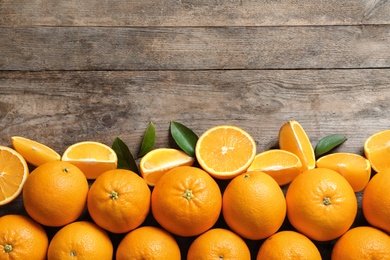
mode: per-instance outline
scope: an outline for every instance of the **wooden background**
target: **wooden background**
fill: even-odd
[[[125,0],[97,1],[85,0],[53,1],[0,0],[0,144],[8,146],[12,135],[28,137],[48,145],[61,154],[70,145],[78,141],[95,140],[111,145],[115,137],[119,137],[127,143],[134,154],[138,152],[143,134],[149,122],[154,122],[157,132],[156,147],[173,146],[168,132],[170,120],[180,121],[199,134],[212,126],[225,123],[241,126],[256,139],[258,152],[277,146],[277,135],[280,127],[285,121],[293,119],[299,121],[308,134],[314,146],[319,139],[333,133],[345,134],[349,140],[336,150],[362,154],[364,140],[375,132],[389,128],[388,117],[390,110],[390,0],[332,0],[326,1],[262,0],[183,0],[137,1]],[[15,202],[0,208],[0,215],[11,213],[25,213],[19,197]],[[317,243],[324,259],[329,259],[333,242]],[[254,259],[262,241],[247,241]],[[178,238],[184,258],[191,239]],[[356,222],[365,223],[360,211]],[[112,235],[115,244],[122,238]],[[48,228],[49,235],[56,231]],[[151,216],[148,223],[155,223]]]

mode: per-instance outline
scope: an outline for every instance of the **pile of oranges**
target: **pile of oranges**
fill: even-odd
[[[140,175],[127,169],[118,169],[118,156],[112,148],[102,143],[90,141],[77,143],[67,148],[61,157],[57,152],[42,144],[22,137],[11,137],[13,148],[0,146],[0,205],[5,205],[21,195],[26,214],[8,214],[0,217],[0,259],[187,259],[307,259],[314,260],[323,258],[315,244],[323,242],[333,242],[332,259],[390,259],[390,159],[390,130],[375,133],[364,142],[364,156],[350,153],[332,153],[316,158],[310,141],[302,126],[293,119],[282,125],[278,134],[279,148],[257,153],[256,143],[246,131],[236,126],[226,125],[212,127],[199,136],[195,148],[195,156],[191,156],[180,150],[171,148],[157,148],[147,153],[139,162]],[[368,225],[354,226],[358,208],[356,194],[362,192],[362,209]],[[255,256],[248,246],[248,241],[261,241]],[[180,247],[178,241],[179,237],[191,239],[191,244],[186,248]],[[116,245],[110,238],[112,234],[121,234],[121,239]],[[145,224],[149,215],[157,222],[153,225]],[[55,235],[48,237],[47,228],[55,228]],[[281,227],[287,222],[292,227],[287,230]],[[81,217],[88,213],[88,221]],[[223,221],[224,227],[217,224]]]

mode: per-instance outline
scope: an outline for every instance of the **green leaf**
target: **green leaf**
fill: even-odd
[[[116,154],[117,154],[118,160],[118,164],[117,168],[120,169],[125,169],[130,170],[138,174],[139,174],[139,170],[137,166],[133,156],[130,151],[127,145],[118,137],[116,137],[113,143],[112,147]]]
[[[142,157],[143,156],[147,153],[152,150],[155,144],[156,135],[155,128],[154,124],[151,121],[146,130],[142,141],[141,148],[138,154],[138,158]]]
[[[341,144],[347,140],[347,139],[348,138],[343,135],[337,134],[333,134],[320,139],[315,148],[315,157],[318,158],[326,153],[330,151]]]
[[[195,157],[195,148],[198,137],[192,130],[180,123],[173,121],[171,121],[170,126],[170,132],[177,145],[181,148],[184,152],[193,157]]]

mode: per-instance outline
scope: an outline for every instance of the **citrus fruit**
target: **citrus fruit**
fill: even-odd
[[[212,176],[219,179],[230,179],[246,171],[252,162],[256,154],[256,144],[252,137],[244,130],[238,127],[227,125],[222,125],[213,127],[204,132],[199,138],[196,144],[195,151],[196,157],[201,167]]]
[[[307,237],[300,233],[293,231],[286,230],[284,231],[280,231],[266,239],[261,246],[258,252],[256,260],[268,259],[266,260],[293,260],[297,259],[304,260],[321,260],[322,258],[318,249],[312,241]]]
[[[319,168],[327,168],[335,171],[339,173],[346,178],[352,187],[355,192],[360,192],[365,188],[369,181],[371,174],[371,168],[370,163],[367,159],[360,155],[351,153],[332,153],[319,158],[316,162],[316,166]]]
[[[196,238],[191,244],[188,251],[186,260],[214,259],[225,259],[246,260],[250,260],[251,258],[250,252],[248,247],[244,240],[239,236],[233,232],[229,230],[220,228],[214,228],[207,231]]]
[[[26,211],[32,218],[41,224],[48,226],[62,226],[76,220],[82,213],[86,205],[88,190],[88,182],[81,170],[75,166],[67,162],[59,161],[53,161],[40,165],[31,172],[26,181],[23,190],[23,200]]]
[[[124,233],[136,228],[142,224],[149,212],[150,206],[150,199],[151,193],[149,188],[144,179],[132,171],[123,169],[108,170],[102,174],[94,181],[89,190],[87,202],[88,211],[96,224],[104,229],[114,233]]]
[[[82,260],[96,259],[103,260],[113,260],[113,245],[107,233],[92,222],[84,221],[75,221],[63,227],[55,233],[49,244],[47,255],[49,260],[64,260],[68,259],[71,260],[75,259]]]
[[[16,151],[11,148],[3,146],[0,146],[0,206],[10,203],[12,201],[21,194],[23,186],[29,174],[29,169],[27,164],[24,158]]]
[[[156,184],[152,192],[151,208],[154,217],[161,226],[168,231],[176,235],[185,236],[185,237],[198,235],[210,229],[216,222],[220,215],[222,204],[222,196],[218,185],[214,179],[207,173],[201,169],[190,166],[179,166],[165,173]]]
[[[116,260],[144,259],[155,260],[165,259],[174,260],[181,260],[181,254],[180,249],[176,241],[172,235],[166,231],[160,228],[151,226],[142,226],[126,234],[119,244],[116,253]]]
[[[335,244],[332,251],[332,260],[353,260],[358,259],[362,260],[381,259],[390,259],[390,239],[389,235],[380,230],[373,227],[367,226],[358,226],[347,231]]]
[[[110,147],[104,144],[99,142],[89,141],[85,141],[76,143],[68,147],[65,151],[62,156],[62,160],[73,164],[80,168],[85,175],[88,179],[94,179],[104,172],[110,170],[117,168],[117,163],[118,159],[116,154],[114,150]]]
[[[223,216],[228,226],[235,232],[241,236],[248,239],[255,240],[263,239],[277,232],[284,220],[286,215],[286,203],[284,195],[280,187],[272,177],[260,171],[254,171],[241,174],[233,179],[227,186],[223,194],[223,202],[222,210]]]
[[[19,152],[27,162],[34,166],[38,166],[46,162],[53,161],[58,161],[62,158],[58,153],[49,147],[45,145],[30,139],[18,136],[14,136],[10,139],[15,150]]]
[[[46,233],[42,226],[30,218],[26,216],[11,214],[0,217],[0,259],[31,259],[42,260],[46,259],[46,254],[48,246],[48,238]]]
[[[364,152],[365,156],[370,162],[373,169],[377,172],[382,171],[390,167],[390,160],[388,160],[390,153],[390,130],[385,130],[376,133],[367,138],[364,144]]]
[[[357,200],[354,192],[351,186],[343,176],[332,170],[324,168],[315,168],[304,172],[297,176],[290,184],[287,190],[286,196],[287,206],[287,215],[290,222],[299,232],[307,236],[311,239],[319,241],[328,241],[336,238],[342,235],[349,229],[353,222],[357,213]]]
[[[195,160],[194,158],[188,155],[184,152],[176,149],[170,148],[157,148],[147,153],[140,161],[140,171],[143,177],[150,186],[154,186],[160,177],[165,173],[171,169],[180,166],[192,166]]]
[[[279,148],[285,150],[292,152],[298,156],[302,164],[302,170],[313,169],[315,166],[315,157],[314,150],[308,137],[305,131],[301,125],[295,120],[291,120],[283,124],[280,129],[278,138],[279,144]]]
[[[266,173],[276,180],[279,185],[284,185],[289,183],[301,172],[302,168],[302,164],[299,158],[294,154],[288,151],[279,149],[273,149],[266,151],[262,152],[256,155],[253,162],[247,170],[248,172],[256,170],[257,171],[261,171]]]

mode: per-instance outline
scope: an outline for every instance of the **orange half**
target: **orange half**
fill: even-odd
[[[376,133],[367,138],[364,144],[364,152],[365,156],[370,162],[373,169],[377,172],[383,171],[388,168],[390,168],[390,130],[385,130]]]

